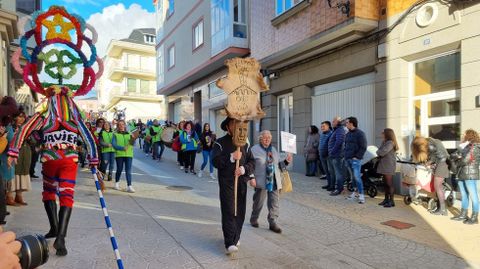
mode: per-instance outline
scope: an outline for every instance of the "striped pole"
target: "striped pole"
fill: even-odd
[[[103,196],[97,174],[97,170],[94,166],[91,170],[95,180],[95,185],[97,189],[97,192],[99,196],[100,202],[104,216],[106,225],[110,235],[111,242],[114,252],[117,263],[118,268],[120,269],[124,269],[123,264],[118,247],[109,216],[104,197]]]

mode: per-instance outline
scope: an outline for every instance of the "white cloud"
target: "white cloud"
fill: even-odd
[[[127,38],[133,29],[138,28],[155,28],[155,14],[149,12],[137,4],[132,4],[129,8],[125,8],[124,4],[121,3],[116,5],[112,5],[104,8],[101,13],[97,13],[93,14],[88,18],[87,22],[95,28],[99,36],[96,46],[97,46],[98,55],[102,57],[105,55],[108,45],[112,39],[120,39]]]

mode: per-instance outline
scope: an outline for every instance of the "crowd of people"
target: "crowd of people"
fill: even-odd
[[[304,148],[304,155],[306,163],[306,176],[319,176],[327,180],[327,184],[321,188],[330,192],[330,196],[337,196],[344,192],[345,178],[351,178],[355,190],[346,199],[360,203],[365,204],[365,192],[361,172],[362,160],[367,149],[367,142],[364,132],[358,128],[358,120],[354,117],[350,117],[344,120],[340,117],[335,117],[331,122],[327,121],[321,122],[321,131],[315,126],[310,126],[307,139]],[[464,133],[459,149],[450,154],[439,139],[416,136],[410,146],[412,154],[410,161],[414,164],[422,165],[431,171],[433,186],[438,205],[430,212],[435,215],[448,216],[443,185],[446,179],[451,179],[457,183],[462,198],[462,207],[460,215],[450,218],[453,220],[462,221],[466,224],[478,224],[479,200],[477,190],[477,183],[479,179],[480,153],[480,141],[478,133],[474,130],[470,129]],[[388,209],[395,206],[394,194],[395,194],[393,178],[397,170],[397,152],[399,148],[394,131],[387,127],[381,132],[382,143],[376,152],[378,160],[375,167],[376,173],[382,176],[385,192],[384,200],[378,204]],[[468,217],[468,209],[470,200],[472,204],[472,214]]]

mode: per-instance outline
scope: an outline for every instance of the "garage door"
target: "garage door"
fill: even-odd
[[[336,116],[340,116],[344,118],[351,116],[355,116],[359,122],[359,128],[365,132],[368,144],[371,145],[375,143],[375,109],[375,97],[374,76],[370,74],[365,75],[314,87],[315,95],[312,99],[312,121],[315,126],[320,126],[321,122],[326,120],[330,121]]]
[[[174,104],[174,114],[173,121],[176,123],[180,122],[182,120],[181,117],[181,102],[177,102],[175,103]]]

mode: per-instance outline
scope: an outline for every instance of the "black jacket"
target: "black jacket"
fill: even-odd
[[[351,159],[355,158],[360,160],[364,158],[363,157],[367,147],[367,141],[364,132],[357,128],[355,128],[355,129],[348,132],[345,137],[345,153],[344,155],[345,159]]]
[[[480,172],[479,174],[480,156],[480,144],[473,144],[469,143],[466,147],[462,149],[458,149],[456,152],[451,155],[451,159],[455,162],[457,170],[456,176],[458,180],[479,180]]]
[[[224,181],[224,183],[231,183],[233,184],[235,176],[236,163],[231,161],[231,155],[237,148],[233,143],[231,135],[227,134],[221,138],[216,141],[213,146],[212,158],[214,167],[218,169],[218,175],[219,181]],[[251,152],[249,145],[248,144],[242,147],[241,146],[242,157],[240,161],[240,166],[243,166],[245,169],[245,174],[240,178],[245,182],[250,181],[249,175],[253,174],[255,170],[255,160]]]

